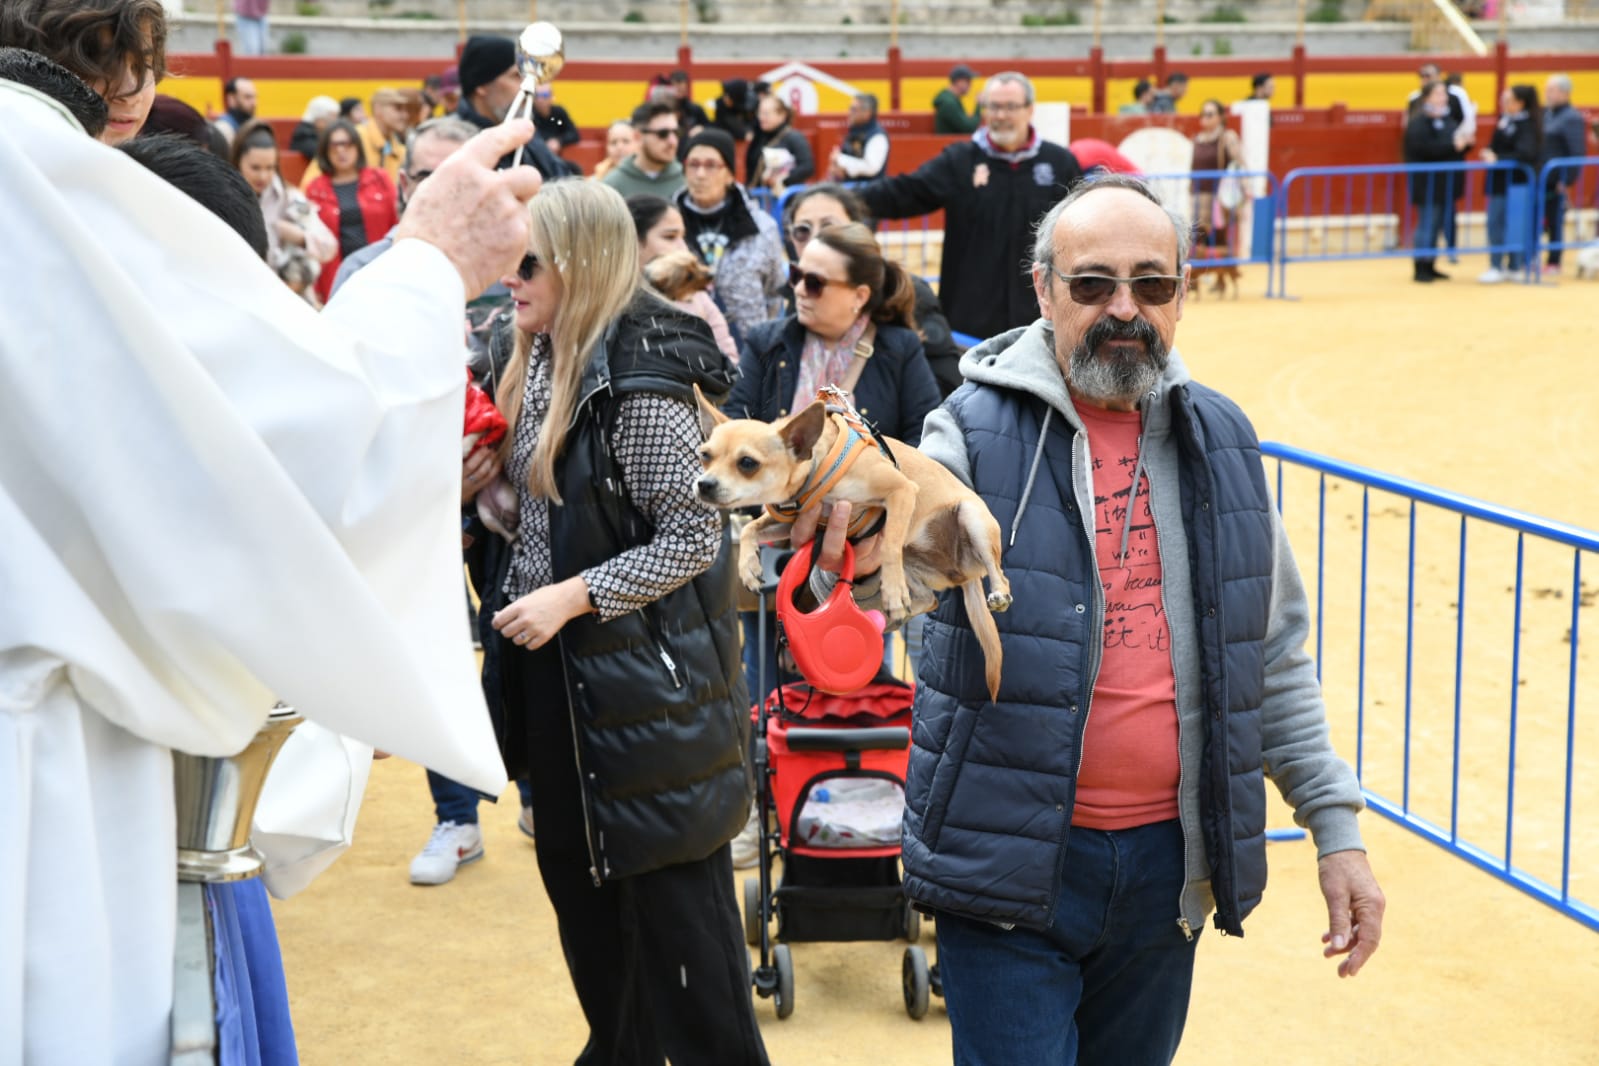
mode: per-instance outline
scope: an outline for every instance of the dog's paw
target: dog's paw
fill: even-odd
[[[757,592],[761,591],[763,584],[763,569],[759,553],[749,553],[748,557],[740,557],[739,576],[741,581],[750,591]]]
[[[1007,591],[996,590],[987,595],[986,602],[988,610],[992,613],[1002,613],[1009,609],[1013,602],[1011,594]]]

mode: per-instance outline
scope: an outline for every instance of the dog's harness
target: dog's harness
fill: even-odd
[[[791,500],[764,508],[768,516],[782,524],[793,524],[801,512],[818,504],[844,477],[862,455],[869,440],[897,468],[898,464],[884,439],[854,408],[846,392],[836,385],[819,388],[817,398],[824,403],[828,421],[839,429],[826,455],[818,458],[813,454],[810,470],[800,489]],[[886,520],[886,510],[881,506],[870,506],[851,518],[847,533],[850,540],[855,541],[878,532]]]

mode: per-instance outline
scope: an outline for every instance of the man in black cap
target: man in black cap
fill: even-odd
[[[459,66],[460,100],[455,114],[479,128],[488,128],[503,122],[521,87],[523,79],[517,67],[515,45],[510,39],[475,34],[468,39],[461,52]],[[547,180],[571,175],[575,171],[555,156],[538,137],[523,147],[517,161],[534,166]]]
[[[970,115],[964,110],[963,99],[970,90],[975,73],[971,67],[965,64],[960,64],[951,69],[949,76],[949,85],[938,92],[932,100],[935,113],[934,132],[938,134],[969,134],[975,132],[981,123],[981,108],[980,104]]]

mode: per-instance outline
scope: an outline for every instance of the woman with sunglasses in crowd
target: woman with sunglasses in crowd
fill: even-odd
[[[250,122],[236,133],[230,150],[230,160],[256,194],[265,220],[269,244],[267,264],[287,280],[294,275],[316,277],[321,265],[329,261],[338,251],[338,243],[301,192],[284,182],[279,169],[279,150],[273,131],[266,122]]]
[[[740,367],[741,375],[723,409],[728,415],[772,421],[810,405],[823,385],[839,385],[849,393],[858,412],[881,433],[914,447],[920,441],[923,418],[942,401],[916,329],[912,278],[896,263],[884,258],[870,229],[854,222],[822,228],[811,235],[790,274],[795,296],[795,313],[757,327],[750,335]],[[759,673],[757,613],[744,612],[745,678],[753,686]],[[768,642],[764,677],[778,681],[774,647]],[[753,850],[735,844],[736,859],[753,864]],[[753,845],[752,826],[741,839]]]
[[[727,392],[733,375],[704,322],[642,289],[635,226],[621,195],[598,181],[548,183],[530,204],[530,247],[518,270],[502,280],[514,299],[516,347],[498,389],[498,404],[512,427],[500,451],[517,499],[517,528],[500,610],[493,616],[502,667],[501,743],[511,777],[530,776],[539,870],[554,911],[572,983],[592,1033],[579,1062],[598,1063],[763,1064],[767,1061],[753,1011],[749,973],[727,844],[744,820],[753,790],[746,758],[750,702],[739,672],[731,546],[724,517],[695,495],[702,438],[693,390],[696,385],[714,402]]]
[[[354,124],[344,118],[330,123],[321,136],[316,159],[320,173],[304,186],[305,195],[317,209],[323,223],[338,239],[337,253],[323,265],[314,289],[318,300],[325,303],[343,258],[385,236],[398,222],[395,186],[384,170],[368,165],[362,140]]]
[[[735,340],[742,343],[752,329],[771,319],[786,276],[786,262],[776,221],[752,201],[737,182],[735,172],[735,144],[731,136],[721,129],[707,128],[691,136],[684,147],[683,165],[686,185],[671,200],[683,216],[687,246],[712,270],[715,279],[713,294],[733,330]]]
[[[853,222],[871,223],[860,200],[850,189],[838,184],[822,182],[797,191],[789,197],[785,209],[785,228],[797,260],[816,232],[823,228]],[[960,351],[953,338],[951,328],[932,287],[912,273],[911,280],[915,295],[914,312],[917,331],[942,396],[946,397],[962,384],[959,368]]]

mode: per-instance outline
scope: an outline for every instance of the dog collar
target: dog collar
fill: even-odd
[[[813,459],[807,478],[792,500],[765,507],[766,512],[773,520],[786,524],[793,524],[801,512],[818,504],[844,477],[864,452],[862,446],[871,441],[891,462],[895,462],[893,455],[854,409],[845,392],[833,386],[826,386],[818,391],[818,398],[825,403],[829,422],[839,429],[827,454],[820,459]],[[851,520],[847,531],[849,539],[857,540],[877,532],[886,519],[886,511],[880,505],[864,509]]]

